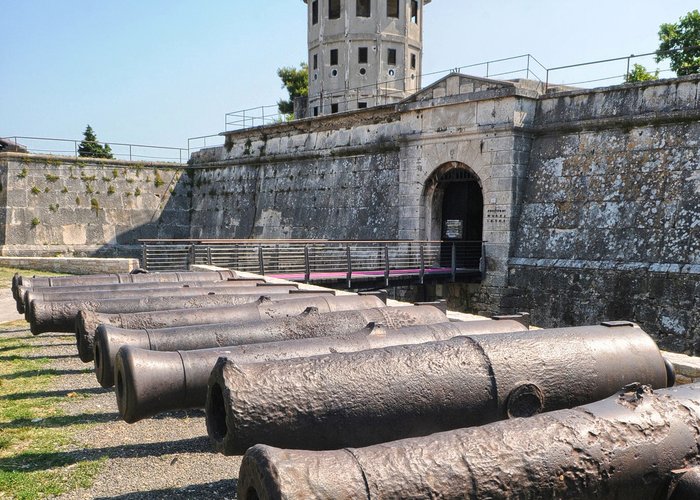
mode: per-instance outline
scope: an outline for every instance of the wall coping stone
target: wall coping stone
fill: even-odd
[[[77,157],[73,156],[51,155],[30,153],[2,152],[0,155],[0,160],[9,160],[50,161],[64,163],[70,163],[97,164],[104,166],[116,165],[122,167],[127,167],[136,165],[153,168],[154,167],[165,169],[182,169],[187,167],[186,163],[142,161],[96,158]]]
[[[34,270],[51,271],[59,273],[78,274],[119,273],[128,273],[139,267],[139,263],[138,259],[130,258],[91,258],[69,257],[0,257],[0,266]]]
[[[700,264],[662,263],[640,262],[598,261],[575,259],[561,259],[531,258],[515,257],[508,260],[508,267],[531,267],[546,268],[569,269],[593,269],[612,270],[635,271],[645,270],[649,272],[663,274],[700,274]]]

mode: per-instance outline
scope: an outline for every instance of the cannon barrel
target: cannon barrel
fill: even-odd
[[[245,303],[213,307],[202,307],[128,314],[104,314],[81,310],[75,322],[76,340],[79,356],[83,362],[94,361],[94,340],[97,328],[102,324],[114,324],[130,330],[138,330],[154,328],[164,328],[170,325],[182,326],[212,324],[211,322],[240,324],[299,315],[309,307],[316,307],[319,312],[327,312],[378,307],[385,305],[381,298],[373,295],[353,296],[334,296],[329,289],[329,293],[313,291],[305,292],[297,291],[288,295],[278,294],[267,297],[254,296]],[[239,296],[242,300],[251,296]]]
[[[102,274],[92,275],[79,275],[48,277],[26,277],[19,275],[13,279],[13,297],[17,300],[21,300],[26,289],[44,287],[68,286],[77,285],[91,285],[117,283],[179,282],[184,281],[220,281],[232,278],[236,279],[239,275],[234,271],[223,270],[219,271],[206,271],[139,273]]]
[[[670,500],[696,500],[700,498],[700,465],[696,465],[691,467],[686,467],[672,471],[673,476],[667,497]]]
[[[205,410],[208,433],[215,447],[225,454],[238,454],[257,443],[290,448],[327,449],[366,445],[492,422],[509,417],[529,416],[539,412],[565,408],[607,397],[626,384],[637,381],[659,387],[667,386],[667,366],[654,341],[633,323],[615,322],[597,326],[456,337],[450,340],[296,359],[245,364],[219,359],[210,376]]]
[[[433,341],[467,333],[504,332],[527,330],[527,326],[516,320],[499,321],[483,320],[458,323],[439,323],[426,326],[411,326],[388,329],[383,326],[372,323],[354,333],[335,337],[324,337],[281,341],[190,351],[158,352],[137,348],[127,344],[118,351],[115,363],[116,390],[119,413],[126,422],[131,423],[162,412],[176,409],[203,408],[206,400],[208,378],[219,357],[225,357],[238,363],[246,363],[314,356],[334,352],[352,352],[389,346]],[[421,314],[421,320],[429,320],[422,313],[426,306],[419,306],[416,312]],[[337,312],[327,314],[337,317]],[[393,321],[395,326],[401,322]]]
[[[40,304],[54,302],[73,302],[77,304],[84,302],[91,302],[103,299],[113,300],[118,299],[138,299],[148,297],[179,297],[200,296],[214,294],[240,295],[247,294],[289,293],[287,291],[299,289],[297,284],[277,284],[257,283],[242,286],[228,284],[228,282],[218,282],[198,286],[180,285],[173,282],[169,288],[152,288],[147,284],[138,289],[103,291],[81,291],[77,292],[67,291],[61,294],[51,294],[45,295],[34,292],[28,292],[24,295],[29,299],[26,303],[30,304],[24,318],[28,320],[32,317],[31,307],[36,307]]]
[[[202,288],[206,287],[219,288],[253,286],[266,283],[263,279],[229,279],[225,281],[192,281],[170,282],[128,283],[93,285],[76,285],[27,289],[24,293],[22,300],[16,302],[18,312],[24,314],[27,305],[35,298],[43,300],[67,300],[67,296],[73,296],[80,293],[100,294],[106,292],[112,292],[135,291],[147,289],[170,289],[187,287],[192,288]]]
[[[699,464],[700,384],[653,391],[649,387],[633,384],[607,399],[575,408],[561,410],[524,419],[516,419],[361,448],[319,452],[280,449],[262,445],[251,447],[243,457],[238,480],[238,498],[242,500],[293,498],[347,500],[383,498],[464,498],[613,499],[666,498],[674,469]]]
[[[59,300],[33,300],[25,312],[25,317],[33,334],[48,332],[74,332],[76,317],[80,310],[92,310],[100,312],[115,313],[120,312],[125,313],[212,306],[228,304],[228,305],[252,302],[262,295],[271,295],[288,294],[293,287],[278,287],[257,286],[255,287],[234,287],[227,289],[183,289],[163,291],[157,290],[153,293],[134,294],[126,297],[116,298],[83,298],[63,301]]]
[[[380,323],[392,328],[450,322],[445,313],[436,306],[422,306],[397,307],[321,313],[315,308],[310,308],[296,316],[246,324],[226,323],[156,329],[129,330],[107,325],[99,325],[95,332],[94,347],[95,373],[102,387],[111,387],[114,383],[114,363],[117,352],[122,346],[127,345],[155,351],[193,350],[287,340],[344,335],[353,333],[364,328],[370,323]]]

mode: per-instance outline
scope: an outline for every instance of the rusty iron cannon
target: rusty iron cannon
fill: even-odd
[[[90,303],[101,300],[109,300],[124,299],[126,311],[130,306],[126,301],[130,299],[135,300],[148,297],[188,297],[208,295],[236,295],[288,293],[289,290],[298,290],[298,284],[288,284],[282,285],[278,284],[258,283],[240,285],[233,282],[217,282],[200,286],[180,285],[174,282],[170,287],[162,288],[151,288],[148,284],[136,289],[118,290],[79,291],[63,290],[63,293],[54,293],[44,294],[40,292],[28,292],[24,295],[29,299],[25,302],[30,305],[25,312],[25,318],[29,321],[32,315],[36,316],[36,312],[32,313],[32,309],[48,308],[47,303],[59,302],[66,303],[75,303],[78,309],[82,303]],[[57,286],[54,291],[62,291]]]
[[[168,410],[194,408],[203,408],[206,400],[208,378],[219,357],[225,357],[238,363],[247,363],[314,356],[334,352],[352,352],[389,346],[432,341],[458,335],[492,332],[509,332],[526,330],[527,326],[522,321],[512,320],[488,320],[453,323],[435,323],[424,326],[409,326],[389,329],[373,323],[356,332],[333,337],[324,337],[281,341],[193,351],[158,352],[127,346],[122,347],[117,354],[115,370],[117,401],[120,415],[125,421],[132,423]],[[415,311],[423,316],[421,320],[426,321],[433,319],[422,315],[434,307],[418,306]],[[402,307],[398,308],[385,308],[384,315],[395,309],[413,309]],[[391,321],[394,326],[400,326],[405,315],[398,321]],[[328,316],[340,317],[340,313],[328,313]],[[435,314],[429,311],[429,315],[441,319]]]
[[[309,307],[315,307],[320,312],[326,312],[384,307],[383,295],[335,296],[331,293],[313,292],[297,292],[287,295],[278,294],[267,297],[252,296],[254,300],[234,305],[211,307],[200,307],[128,314],[104,314],[81,310],[75,323],[76,341],[80,359],[85,362],[94,361],[94,340],[96,331],[100,324],[110,324],[115,321],[120,326],[135,329],[166,327],[170,325],[185,326],[211,324],[212,322],[240,324],[299,315]],[[245,298],[249,296],[239,296]]]
[[[348,500],[384,498],[426,498],[603,499],[627,500],[668,498],[675,470],[700,465],[700,384],[652,391],[648,386],[632,384],[607,399],[575,408],[556,411],[523,419],[516,419],[366,447],[321,452],[281,449],[261,445],[250,448],[243,457],[238,480],[238,496],[241,500],[293,498]],[[676,486],[677,500],[699,496],[682,496]]]
[[[541,412],[570,407],[607,397],[625,384],[637,381],[659,388],[668,384],[667,367],[654,341],[636,325],[628,322],[609,322],[596,326],[460,337],[444,341],[382,348],[352,353],[336,353],[307,358],[246,364],[220,359],[211,373],[206,404],[207,429],[214,446],[225,454],[238,454],[257,443],[290,448],[327,449],[366,445],[492,422],[509,417],[528,416]]]
[[[33,299],[50,300],[68,300],[68,297],[75,297],[82,293],[95,297],[113,292],[117,294],[127,295],[126,291],[133,292],[143,290],[185,288],[220,288],[254,286],[258,284],[266,284],[263,279],[230,279],[223,281],[192,281],[170,282],[125,283],[94,285],[75,285],[55,287],[27,289],[24,293],[23,299],[17,302],[17,309],[19,313],[25,313],[25,304],[29,304]]]
[[[127,313],[223,305],[230,305],[248,303],[263,295],[286,295],[297,288],[293,286],[284,287],[276,286],[259,285],[254,287],[234,287],[220,290],[205,288],[192,289],[188,288],[177,289],[155,290],[151,293],[144,290],[119,298],[99,297],[81,298],[70,300],[33,300],[25,312],[25,317],[33,334],[48,332],[75,332],[75,322],[79,311],[88,310],[111,313]]]
[[[348,335],[364,328],[370,323],[381,323],[392,328],[414,325],[424,325],[449,322],[444,310],[432,305],[404,306],[321,313],[313,307],[296,316],[272,319],[267,321],[242,324],[234,323],[225,323],[157,329],[128,330],[108,325],[99,325],[95,332],[94,345],[95,372],[98,380],[103,387],[111,387],[114,383],[114,369],[117,352],[124,345],[155,351],[188,351],[257,343],[331,336]],[[150,375],[158,379],[157,371],[159,367],[165,371],[172,371],[165,365],[151,364]],[[205,355],[212,361],[203,383],[217,360],[211,350]]]
[[[164,272],[150,273],[133,273],[61,276],[51,277],[27,277],[15,274],[12,281],[12,293],[16,301],[21,300],[26,289],[46,287],[124,283],[178,282],[183,281],[220,281],[239,278],[235,271],[225,270],[215,271]]]

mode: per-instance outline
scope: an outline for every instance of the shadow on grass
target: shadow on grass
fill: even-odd
[[[73,358],[77,357],[77,354],[69,354],[67,355],[46,355],[26,356],[16,355],[4,356],[0,356],[0,361],[16,361],[32,359],[58,359]]]
[[[64,397],[70,394],[102,394],[112,392],[111,388],[107,389],[100,387],[94,387],[90,388],[69,389],[61,390],[14,393],[0,396],[0,400],[7,400],[14,401],[26,399],[51,398],[54,397]]]
[[[117,421],[121,418],[117,412],[111,412],[109,413],[87,413],[75,415],[65,415],[45,418],[38,421],[30,419],[19,419],[6,423],[1,424],[3,428],[21,428],[25,427],[46,428],[57,428],[79,424],[91,424],[104,423]]]
[[[180,488],[173,488],[131,493],[117,496],[105,497],[95,497],[100,500],[135,500],[158,499],[199,499],[222,498],[235,498],[237,491],[237,479],[227,479],[209,483],[198,484]],[[236,474],[236,470],[231,473]]]
[[[9,351],[22,350],[32,349],[34,347],[31,345],[15,345],[13,346],[8,346],[2,347],[0,348],[0,352],[5,352]]]
[[[5,380],[12,380],[20,378],[29,378],[44,375],[69,375],[88,374],[92,372],[92,370],[87,368],[85,369],[68,369],[64,370],[58,369],[47,369],[31,370],[16,372],[10,374],[0,375],[0,379]]]
[[[129,458],[152,457],[181,453],[214,453],[206,435],[201,437],[172,441],[107,447],[61,452],[31,453],[22,453],[6,458],[0,458],[0,471],[14,471],[29,472],[49,469],[73,464],[78,462],[98,460],[104,457],[111,459],[118,458]]]

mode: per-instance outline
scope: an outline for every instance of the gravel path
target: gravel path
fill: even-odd
[[[92,371],[92,365],[82,363],[77,356],[74,336],[62,334],[45,334],[34,338],[26,328],[22,327],[2,335],[21,337],[36,346],[29,357],[48,357],[58,374],[52,386],[47,389],[47,395],[65,397],[60,404],[66,416],[64,421],[71,423],[87,423],[75,435],[75,444],[69,449],[60,451],[77,460],[108,458],[91,488],[73,491],[57,498],[66,499],[117,498],[123,499],[236,498],[236,481],[240,464],[240,457],[228,457],[212,452],[206,433],[203,411],[172,412],[158,418],[150,419],[130,425],[119,420],[113,390],[100,388]]]

